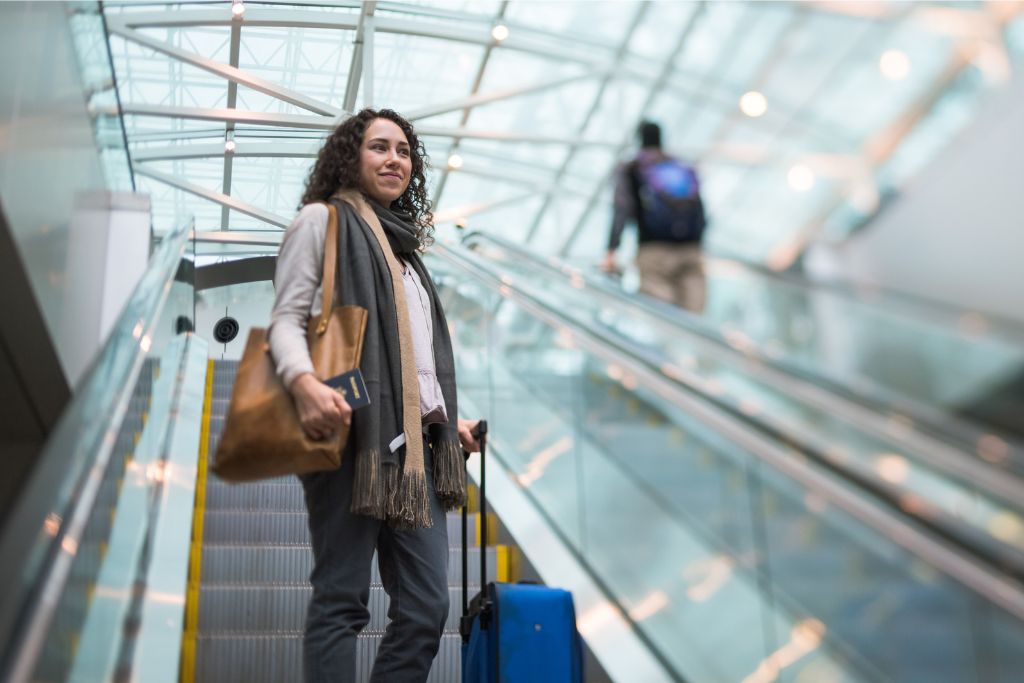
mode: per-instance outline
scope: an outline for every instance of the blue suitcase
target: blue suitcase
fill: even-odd
[[[572,594],[565,590],[530,584],[487,583],[485,589],[468,604],[467,513],[463,507],[462,533],[463,613],[460,628],[463,640],[462,657],[462,683],[583,683],[582,645],[576,624]],[[480,493],[481,521],[486,515],[485,481],[486,422],[481,420],[478,432],[481,449],[481,480]],[[486,582],[486,553],[481,553],[481,586]],[[481,548],[487,548],[486,523],[481,524]]]

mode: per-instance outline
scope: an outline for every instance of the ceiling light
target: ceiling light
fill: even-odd
[[[767,109],[767,101],[765,97],[762,93],[755,91],[749,91],[742,96],[739,103],[741,111],[746,115],[753,118],[759,117],[765,113]]]
[[[890,80],[902,80],[908,75],[910,68],[910,63],[906,54],[899,50],[891,49],[883,53],[879,61],[879,68],[883,76]]]
[[[796,164],[789,171],[787,177],[789,185],[794,191],[801,192],[809,191],[815,185],[815,177],[814,173],[808,166],[801,164]]]
[[[232,0],[232,6],[231,10],[234,17],[241,17],[245,12],[245,6],[243,0]]]
[[[456,154],[451,154],[448,160],[448,165],[449,169],[460,169],[463,165],[463,159],[460,155]]]
[[[236,148],[235,140],[231,139],[226,141],[224,146],[225,152],[230,154],[234,152]]]
[[[508,38],[510,32],[507,26],[500,24],[494,26],[491,33],[493,38],[497,41],[501,42]]]

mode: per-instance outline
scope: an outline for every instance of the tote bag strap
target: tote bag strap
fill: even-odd
[[[328,202],[324,202],[328,209],[329,214],[324,247],[322,278],[322,293],[320,318],[316,330],[317,335],[322,336],[326,331],[332,311],[337,259],[338,225],[338,218],[336,206]]]

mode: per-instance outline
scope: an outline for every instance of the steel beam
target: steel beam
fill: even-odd
[[[224,144],[218,143],[208,143],[206,144],[174,145],[159,147],[145,147],[133,152],[133,159],[140,162],[209,158],[225,156]],[[308,144],[278,143],[254,143],[241,139],[232,156],[254,158],[316,158],[322,143]]]
[[[340,119],[328,116],[255,112],[224,108],[184,107],[125,103],[122,108],[122,114],[156,117],[226,122],[240,124],[261,125],[316,130],[332,130]],[[117,115],[116,107],[108,107],[103,112]]]
[[[369,0],[363,6],[359,19],[353,44],[353,51],[343,103],[345,111],[354,111],[363,65],[366,28],[367,20],[373,16],[377,4],[376,0]],[[373,33],[371,24],[369,40],[373,41]]]
[[[559,187],[561,180],[575,156],[576,148],[570,147],[548,190],[544,195],[543,200],[526,235],[525,242],[530,242],[536,233]],[[586,131],[593,117],[600,108],[608,86],[614,76],[615,72],[611,71],[603,77],[592,101],[577,129],[577,136],[582,136]],[[641,23],[650,5],[649,3],[640,3],[628,28],[625,33],[616,53],[616,61],[620,61],[628,52],[630,43],[635,32]]]
[[[233,156],[240,158],[316,158],[323,141],[305,142],[256,142],[249,138],[236,139],[239,143]],[[223,143],[209,143],[173,145],[138,148],[132,155],[133,160],[141,162],[210,158],[220,157],[225,154]],[[708,152],[707,158],[722,163],[730,163],[745,166],[765,165],[778,162],[780,156],[767,147],[758,145],[723,144]],[[537,185],[537,175],[517,174],[511,171],[493,171],[477,167],[470,162],[457,171],[483,177],[494,177],[522,185],[536,185],[542,188],[541,193],[548,188],[547,184]],[[679,157],[690,158],[703,153],[702,149],[669,147],[669,153]],[[547,175],[554,175],[556,169],[528,162],[517,162],[517,166],[535,169]]]
[[[237,18],[232,22],[229,53],[230,67],[239,68],[241,36],[241,20]],[[224,153],[222,192],[227,195],[231,195],[231,190],[234,154]],[[236,108],[237,102],[237,90],[238,86],[235,81],[228,81],[227,106],[230,110]],[[222,210],[222,220],[221,224],[223,229],[228,229],[230,222],[230,209],[225,206]],[[227,122],[225,136],[225,145],[232,136],[235,126],[234,122]]]
[[[241,123],[256,125],[329,131],[335,128],[339,121],[325,116],[301,115],[254,112],[223,108],[180,107],[161,105],[129,104],[124,105],[121,114],[132,115]],[[615,144],[600,140],[590,140],[514,132],[473,130],[462,127],[453,128],[430,126],[418,126],[417,133],[422,137],[463,138],[580,147],[598,147],[613,148]],[[103,113],[118,114],[117,107],[102,108]]]
[[[518,194],[502,199],[463,205],[443,210],[434,214],[434,224],[440,224],[454,222],[460,219],[495,209],[506,205],[520,203],[536,196],[533,192],[525,194]]]
[[[116,21],[111,21],[109,25],[111,33],[177,60],[204,70],[218,76],[315,113],[327,116],[336,117],[342,114],[342,110],[255,76],[241,69],[215,61],[137,32]]]
[[[212,243],[232,245],[279,246],[283,238],[284,231],[241,231],[237,230],[225,231],[219,230],[215,231],[195,231],[191,237],[198,243]]]
[[[614,49],[602,50],[599,45],[588,44],[586,50],[567,46],[564,36],[549,35],[524,26],[517,26],[515,33],[502,43],[502,47],[558,60],[599,66],[611,59]],[[354,30],[358,27],[359,19],[358,15],[310,10],[283,10],[252,7],[246,10],[244,23],[250,27],[308,28]],[[430,23],[391,16],[376,16],[373,29],[380,32],[424,37],[485,46],[493,43],[489,24],[481,23],[477,26],[458,26]],[[111,20],[128,29],[147,27],[180,27],[225,26],[230,24],[230,12],[219,10],[207,10],[171,11],[145,12],[108,15]]]
[[[470,97],[477,95],[488,63],[495,47],[493,40],[487,46],[483,54],[471,87]],[[447,164],[441,170],[434,193],[433,204],[438,205],[447,182],[448,174]],[[501,21],[508,6],[508,0],[504,0],[499,7],[494,19],[494,23]],[[472,109],[469,105],[462,108],[462,113],[460,119],[460,127],[464,127],[468,121],[469,115]],[[458,150],[461,138],[454,138],[449,153],[454,153]]]
[[[607,73],[607,69],[593,69],[568,77],[562,77],[516,88],[508,89],[485,94],[473,94],[465,98],[460,99],[412,110],[405,113],[405,117],[410,121],[414,121],[454,111],[469,109],[482,105],[515,98],[521,96],[550,90],[582,80],[603,76]]]
[[[245,258],[227,260],[195,267],[195,282],[194,286],[196,291],[252,282],[272,281],[275,275],[276,261],[276,255],[265,255]]]
[[[247,215],[263,222],[283,228],[289,226],[290,220],[236,199],[222,193],[213,191],[183,180],[175,176],[148,167],[144,164],[139,164],[135,170],[140,174],[181,190]]]
[[[376,17],[370,15],[365,18],[364,27],[365,34],[362,49],[363,90],[364,94],[363,101],[365,107],[372,107],[374,103],[375,86],[374,81],[374,50]]]

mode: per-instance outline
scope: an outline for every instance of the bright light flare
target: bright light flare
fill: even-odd
[[[762,93],[755,91],[749,91],[740,98],[739,105],[742,112],[746,115],[752,118],[756,118],[762,116],[767,110],[768,105],[766,97]]]
[[[910,70],[910,61],[906,54],[899,50],[891,49],[884,52],[881,56],[879,62],[879,68],[883,76],[890,80],[897,81],[906,78]]]
[[[497,24],[499,25],[494,26],[491,32],[492,37],[497,41],[501,42],[505,40],[509,37],[510,32],[508,27],[502,24]]]
[[[790,186],[794,191],[801,192],[806,192],[813,188],[815,181],[815,177],[814,172],[807,166],[802,164],[798,164],[791,167],[787,175],[787,179]]]

